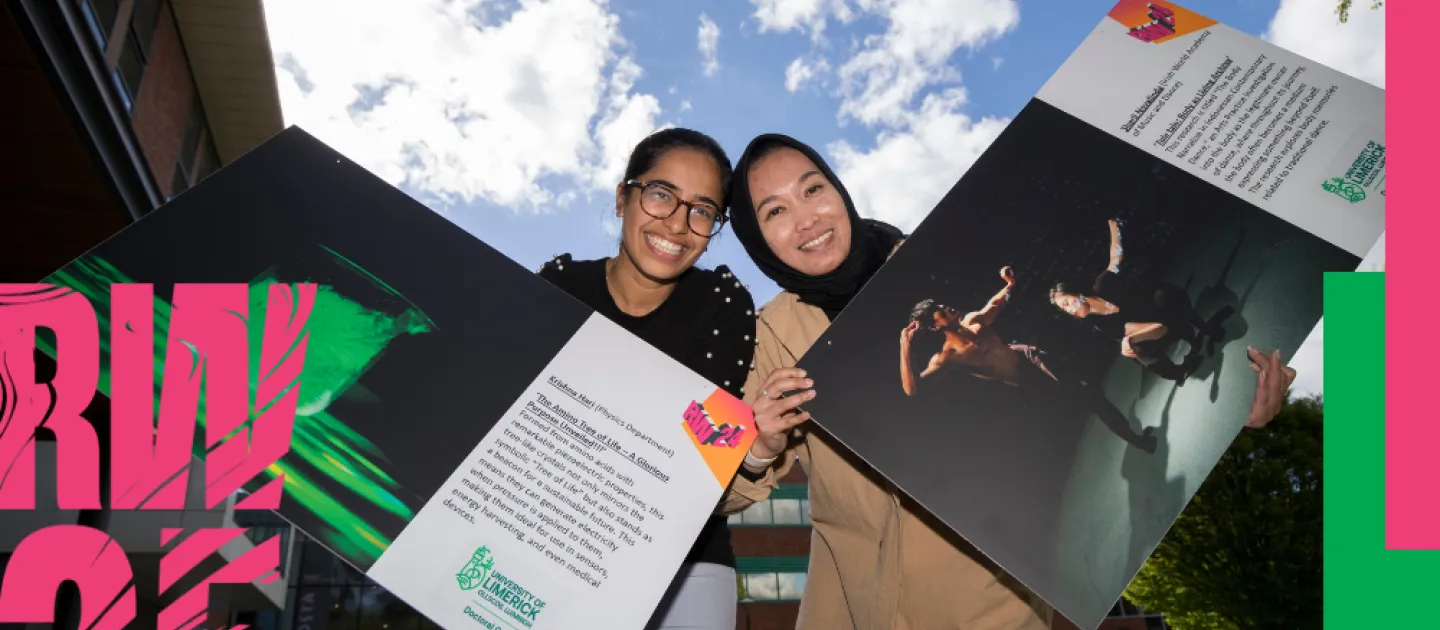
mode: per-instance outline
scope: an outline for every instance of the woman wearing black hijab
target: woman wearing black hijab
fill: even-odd
[[[808,472],[812,529],[810,566],[796,630],[847,628],[968,628],[976,630],[1037,630],[1051,627],[1052,612],[1045,603],[974,549],[935,529],[920,509],[822,432],[812,431],[807,414],[796,409],[816,396],[814,384],[794,365],[904,240],[902,233],[890,225],[861,218],[842,184],[815,150],[789,137],[769,133],[752,141],[736,165],[729,198],[732,229],[758,268],[781,287],[782,292],[758,312],[756,356],[743,390],[760,432],[726,498],[724,512],[733,513],[765,500],[798,459]],[[1263,424],[1274,416],[1294,373],[1267,356],[1252,352],[1263,378],[1251,423]],[[894,423],[897,418],[876,418],[877,422]],[[802,392],[782,399],[781,392]]]

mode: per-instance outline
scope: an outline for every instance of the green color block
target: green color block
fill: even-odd
[[[1390,551],[1385,549],[1385,277],[1383,273],[1326,273],[1325,285],[1325,394],[1326,398],[1324,563],[1325,627],[1330,628],[1410,628],[1435,627],[1434,615],[1424,603],[1440,583],[1440,551]]]

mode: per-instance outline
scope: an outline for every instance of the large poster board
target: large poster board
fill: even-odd
[[[153,284],[157,394],[164,382],[167,352],[187,343],[205,366],[207,347],[170,326],[180,310],[217,308],[176,287],[188,283],[241,283],[237,311],[249,333],[251,415],[276,404],[255,385],[266,376],[257,370],[271,287],[315,287],[302,339],[305,351],[289,453],[246,488],[255,489],[283,476],[280,515],[435,622],[447,628],[643,628],[747,452],[756,432],[748,406],[295,127],[290,128],[48,278],[91,299],[105,340],[132,322],[110,321],[111,289],[118,284]],[[109,349],[106,345],[100,395],[110,396]]]
[[[1096,628],[1241,429],[1256,391],[1247,346],[1293,356],[1321,320],[1323,273],[1355,270],[1383,233],[1385,190],[1384,91],[1263,42],[1166,0],[1122,0],[1104,19],[801,360],[821,395],[806,407],[821,427],[1083,628]],[[1153,337],[1129,337],[1149,323],[1163,325]]]

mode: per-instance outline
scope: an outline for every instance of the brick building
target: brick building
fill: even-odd
[[[730,520],[738,567],[741,601],[737,619],[737,630],[790,630],[794,627],[805,582],[810,544],[809,507],[806,476],[801,466],[795,466],[767,501],[753,506]],[[1099,630],[1169,630],[1161,615],[1148,613],[1123,600],[1116,604]],[[1055,624],[1055,630],[1079,630],[1060,617]]]
[[[11,0],[0,5],[0,79],[8,90],[0,103],[0,190],[4,190],[4,230],[0,230],[0,281],[38,281],[284,128],[261,0]]]

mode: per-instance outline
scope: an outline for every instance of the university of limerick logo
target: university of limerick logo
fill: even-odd
[[[1324,190],[1345,199],[1353,204],[1362,201],[1367,198],[1367,193],[1359,183],[1353,182],[1341,177],[1334,177],[1320,184]]]
[[[456,575],[457,582],[460,588],[467,591],[474,590],[482,585],[493,567],[494,560],[488,547],[482,546],[474,552],[469,560]]]

